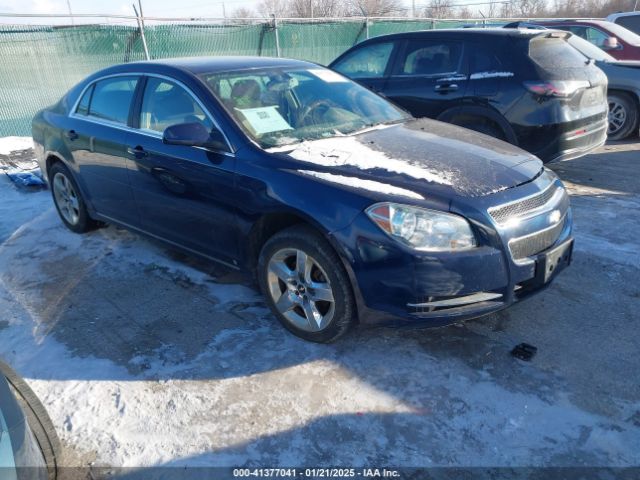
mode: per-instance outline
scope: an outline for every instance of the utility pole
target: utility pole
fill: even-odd
[[[412,17],[415,18],[416,18],[416,5],[415,0],[412,0]]]
[[[142,42],[146,60],[150,60],[150,58],[145,36],[144,29],[144,25],[142,17],[142,11],[140,7],[140,15],[136,8],[135,4],[132,4],[135,14],[136,14],[138,26],[140,31],[141,37]],[[141,0],[139,0],[139,5],[141,8]]]
[[[67,0],[67,5],[71,21],[72,25],[75,25],[74,18],[72,12],[70,0]]]

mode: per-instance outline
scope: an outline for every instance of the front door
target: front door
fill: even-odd
[[[149,233],[199,253],[233,264],[237,254],[237,233],[234,200],[235,178],[235,156],[229,151],[213,151],[199,147],[164,144],[162,138],[164,129],[172,125],[196,122],[202,123],[210,131],[215,123],[192,93],[178,83],[162,78],[150,76],[146,79],[140,112],[139,129],[128,136],[129,161],[128,165],[133,193],[140,212],[142,228]]]

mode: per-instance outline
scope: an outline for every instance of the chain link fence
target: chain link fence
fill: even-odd
[[[146,59],[140,29],[132,25],[100,25],[55,26],[0,25],[0,137],[11,135],[30,135],[32,117],[38,110],[54,103],[71,87],[90,73],[113,64]],[[368,19],[321,21],[284,20],[272,21],[233,21],[210,23],[200,21],[184,22],[156,22],[144,26],[144,34],[151,59],[186,56],[248,55],[289,57],[327,64],[351,46],[367,38],[385,34],[428,29],[457,27],[474,21],[449,21],[426,19]]]

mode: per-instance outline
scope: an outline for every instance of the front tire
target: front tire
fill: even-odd
[[[308,226],[295,226],[279,232],[266,242],[261,252],[258,264],[258,280],[262,291],[271,310],[285,328],[297,336],[312,342],[327,343],[334,341],[346,333],[355,322],[356,307],[349,279],[338,255],[324,238]]]
[[[609,123],[608,132],[608,138],[615,141],[622,140],[635,133],[638,127],[638,109],[636,104],[629,95],[621,92],[608,93],[609,112],[608,119]]]
[[[48,177],[50,180],[50,186],[55,206],[61,219],[67,228],[76,233],[84,233],[97,228],[98,224],[89,216],[84,199],[76,182],[68,168],[60,162],[56,162],[49,170]]]

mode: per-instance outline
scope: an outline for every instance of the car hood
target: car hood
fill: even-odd
[[[543,167],[542,162],[536,157],[510,144],[476,132],[429,119],[416,119],[403,124],[379,126],[357,134],[303,142],[298,144],[272,148],[267,151],[289,160],[296,160],[296,166],[288,166],[303,173],[349,185],[385,193],[414,193],[421,194],[438,192],[466,197],[483,196],[527,183],[539,175]]]

